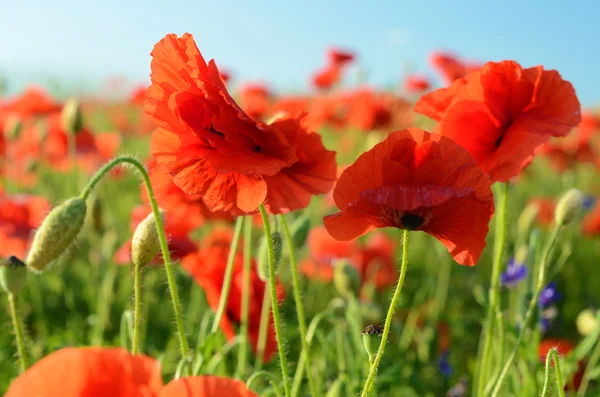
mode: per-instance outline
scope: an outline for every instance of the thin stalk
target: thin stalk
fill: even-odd
[[[21,372],[25,372],[29,365],[29,361],[25,347],[25,340],[23,328],[16,302],[16,298],[14,294],[10,293],[9,292],[8,297],[9,308],[14,329],[15,336],[15,340],[19,357]]]
[[[408,249],[408,237],[409,231],[405,229],[403,232],[403,252],[400,273],[396,289],[393,295],[391,303],[389,307],[385,322],[383,333],[377,354],[370,364],[370,369],[369,374],[360,397],[367,397],[376,377],[378,366],[383,356],[392,322],[394,312],[399,300],[407,271]]]
[[[249,343],[248,334],[249,308],[251,281],[251,276],[252,242],[252,221],[250,217],[245,221],[244,230],[243,259],[243,287],[241,303],[241,323],[240,332],[242,339],[238,353],[237,377],[243,376],[246,371],[246,367],[248,356],[248,347]]]
[[[306,339],[307,330],[304,307],[300,287],[298,271],[297,257],[293,239],[286,220],[283,214],[280,218],[287,244],[290,261],[290,268],[292,277],[292,281],[297,314],[301,341],[302,345],[302,350],[306,352],[306,356],[307,376],[312,396],[316,397],[320,396],[320,391],[317,387],[313,374],[312,359],[312,353]]]
[[[560,364],[560,359],[556,348],[551,348],[546,357],[544,386],[543,387],[541,397],[547,397],[551,395],[551,391],[549,386],[551,377],[550,370],[552,361],[554,361],[554,365],[556,377],[556,381],[559,397],[565,397],[564,386],[562,372]]]
[[[103,337],[113,297],[113,286],[117,271],[117,266],[111,264],[110,263],[106,272],[100,289],[99,296],[97,301],[96,320],[92,334],[91,342],[92,346],[102,346]]]
[[[290,385],[288,365],[283,340],[283,336],[281,326],[281,321],[280,314],[277,302],[277,296],[275,266],[275,255],[270,224],[264,205],[260,204],[259,209],[264,226],[265,237],[267,242],[269,281],[268,279],[271,298],[275,332],[277,343],[284,388],[285,396],[290,397]]]
[[[586,366],[585,371],[583,375],[581,384],[578,390],[577,395],[582,397],[584,396],[590,381],[590,372],[595,368],[597,363],[600,358],[600,341],[598,341],[594,349]]]
[[[134,321],[133,326],[132,349],[132,354],[140,354],[140,339],[141,317],[141,303],[142,299],[141,276],[141,267],[139,263],[134,264]]]
[[[257,351],[255,364],[254,368],[256,372],[262,368],[266,346],[267,334],[268,329],[269,325],[270,301],[270,294],[265,290],[263,297],[261,312],[257,345]]]
[[[185,330],[179,295],[176,282],[163,221],[154,194],[148,173],[143,164],[136,159],[131,157],[117,157],[106,164],[98,171],[82,191],[80,197],[84,199],[88,198],[91,192],[99,182],[111,169],[119,164],[124,163],[130,164],[138,170],[142,177],[152,209],[154,215],[162,253],[169,289],[174,310],[176,324],[179,340],[181,355],[185,358],[189,358],[190,351]]]
[[[523,338],[528,329],[536,311],[540,295],[545,283],[545,274],[547,270],[549,258],[550,258],[559,236],[561,229],[561,225],[557,225],[554,229],[548,241],[543,253],[540,265],[536,287],[532,298],[529,305],[515,345],[500,374],[492,393],[492,397],[497,396],[500,391],[503,381],[511,367],[514,360],[518,352]]]
[[[492,268],[491,286],[489,292],[489,304],[485,324],[484,333],[485,331],[484,347],[481,359],[478,380],[477,384],[478,388],[477,396],[484,397],[484,390],[486,381],[488,367],[491,360],[492,342],[494,331],[493,323],[495,314],[498,317],[497,311],[499,311],[498,304],[500,289],[500,277],[506,238],[507,210],[509,183],[505,182],[501,188],[499,196],[499,204],[497,209],[495,225],[495,235],[494,254]]]
[[[233,239],[231,244],[226,267],[218,308],[211,329],[211,333],[216,333],[218,330],[222,319],[225,312],[229,295],[233,273],[233,269],[235,260],[244,222],[244,217],[240,216],[237,219]]]

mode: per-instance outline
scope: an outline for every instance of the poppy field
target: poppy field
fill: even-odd
[[[421,74],[410,74],[393,90],[343,82],[361,54],[331,46],[311,78],[311,92],[279,94],[264,84],[240,84],[187,34],[167,34],[151,49],[150,84],[131,89],[126,97],[106,99],[99,95],[61,96],[34,84],[15,94],[0,96],[0,301],[0,391],[7,397],[112,396],[177,397],[493,396],[600,396],[600,199],[600,114],[581,105],[572,83],[557,70],[512,61],[470,62],[448,52],[433,52],[428,61],[444,83],[438,86]]]

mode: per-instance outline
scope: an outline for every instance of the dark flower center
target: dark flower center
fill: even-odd
[[[217,135],[221,137],[225,137],[225,134],[221,132],[216,130],[211,124],[208,128],[209,132],[213,134]]]
[[[494,145],[496,149],[498,149],[503,140],[504,136],[504,134],[501,134],[496,141]]]
[[[424,220],[422,216],[414,214],[408,213],[406,213],[402,215],[401,220],[403,226],[407,229],[413,230],[417,229],[423,224]]]

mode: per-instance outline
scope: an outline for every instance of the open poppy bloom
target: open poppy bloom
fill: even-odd
[[[436,51],[431,54],[430,59],[430,63],[433,67],[444,79],[449,85],[456,80],[464,77],[467,72],[467,66],[454,55],[449,53]]]
[[[589,142],[575,137],[568,137],[568,138],[552,141],[542,145],[538,149],[536,153],[547,158],[550,162],[551,167],[561,173],[574,168],[579,165],[585,163],[593,164],[595,160],[595,154]]]
[[[353,62],[355,59],[355,54],[349,51],[337,48],[331,48],[327,50],[327,59],[329,64],[336,65],[346,65]]]
[[[80,348],[68,347],[54,352],[43,358],[14,380],[4,397],[100,397],[104,396],[117,397],[212,397],[218,395],[222,397],[256,397],[256,394],[248,390],[242,381],[214,376],[200,376],[177,379],[164,386],[161,374],[160,363],[152,358],[142,355],[130,355],[126,350],[119,348]]]
[[[489,181],[466,150],[448,138],[410,127],[410,129],[390,133],[387,139],[362,155],[342,173],[334,189],[333,198],[341,212],[324,218],[324,224],[330,234],[337,240],[351,240],[376,228],[391,227],[423,231],[435,237],[442,242],[457,262],[463,265],[472,266],[477,262],[485,245],[485,239],[488,232],[488,224],[494,212],[494,203]]]
[[[259,121],[264,119],[267,115],[270,109],[270,100],[271,94],[269,90],[265,85],[259,84],[248,84],[241,87],[239,94],[240,98],[240,104],[243,110],[252,118]]]
[[[49,94],[39,87],[31,86],[24,91],[20,96],[14,98],[5,104],[5,110],[9,113],[15,113],[23,118],[27,118],[31,116],[39,116],[49,114],[55,112],[60,111],[61,107],[60,103],[51,98]]]
[[[327,90],[333,88],[336,84],[340,82],[342,77],[342,66],[335,64],[331,64],[333,65],[329,65],[315,73],[312,78],[312,83],[316,89]]]
[[[396,104],[397,104],[396,98],[386,93],[376,91],[366,87],[350,93],[347,98],[348,105],[347,118],[346,122],[348,126],[364,131],[370,131],[378,129],[383,129],[391,127]]]
[[[143,106],[145,101],[145,96],[147,88],[147,86],[143,85],[134,89],[131,93],[129,99],[129,103],[136,106]]]
[[[583,222],[583,233],[590,236],[595,236],[600,235],[600,201],[597,201],[596,203],[589,213],[584,217]]]
[[[8,196],[0,193],[0,258],[6,258],[12,255],[17,257],[22,260],[24,259],[34,230],[40,225],[50,209],[50,204],[45,198],[27,195]]]
[[[199,194],[210,209],[244,213],[254,212],[267,197],[267,185],[263,176],[272,176],[297,161],[295,147],[287,142],[280,129],[290,127],[294,120],[281,119],[269,125],[255,121],[242,110],[230,96],[213,61],[206,63],[190,34],[185,34],[180,38],[170,33],[156,45],[152,52],[151,77],[152,85],[147,89],[145,111],[155,119],[158,128],[152,135],[151,152],[158,162],[164,164],[174,177],[173,182],[187,194]]]
[[[488,62],[482,69],[468,73],[465,77],[457,80],[449,88],[439,89],[420,98],[415,107],[415,111],[439,121],[437,129],[439,133],[452,139],[468,150],[491,180],[505,182],[516,175],[532,161],[536,148],[553,137],[563,137],[581,121],[580,106],[572,84],[562,79],[557,71],[544,69],[540,66],[524,69],[514,61]]]
[[[548,197],[535,197],[537,198],[532,198],[529,202],[537,207],[538,211],[537,215],[536,220],[540,225],[547,227],[554,222],[556,203],[556,198]]]
[[[426,77],[414,75],[410,75],[405,78],[404,84],[404,88],[408,93],[417,94],[424,92],[429,90],[431,86],[429,81]]]

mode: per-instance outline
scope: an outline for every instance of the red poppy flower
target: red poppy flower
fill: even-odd
[[[216,395],[223,397],[258,397],[255,393],[248,390],[243,382],[237,380],[213,376],[200,376],[177,379],[164,386],[162,381],[160,363],[152,358],[141,355],[130,355],[126,350],[119,348],[78,348],[68,347],[52,353],[39,361],[13,381],[4,397],[101,397],[105,396],[116,397],[212,397]]]
[[[229,71],[220,70],[220,76],[224,83],[227,83],[231,78],[231,73],[227,72]]]
[[[193,276],[195,280],[205,291],[209,305],[215,310],[218,308],[232,236],[231,232],[223,232],[223,229],[216,229],[211,232],[212,236],[208,238],[206,246],[198,251],[187,256],[182,261],[182,266]],[[228,340],[233,339],[237,333],[234,327],[241,323],[241,302],[243,290],[243,257],[242,253],[237,253],[234,264],[233,277],[225,315],[222,320],[220,326]],[[253,260],[252,265],[249,310],[249,338],[255,352],[257,351],[261,312],[264,294],[268,293],[265,283],[259,279],[256,269],[256,264]],[[268,361],[277,350],[277,345],[273,325],[272,315],[270,316],[264,360]],[[283,289],[278,285],[279,300],[283,299]]]
[[[279,129],[286,128],[285,121],[269,125],[258,123],[241,110],[229,94],[213,60],[207,64],[195,44],[191,35],[185,34],[180,38],[171,34],[157,43],[152,52],[151,76],[152,84],[147,91],[145,109],[155,120],[158,126],[152,137],[151,151],[158,161],[166,165],[174,178],[174,183],[188,194],[200,194],[210,209],[237,212],[253,212],[266,199],[267,186],[263,176],[271,176],[297,161],[295,148],[286,141]]]
[[[405,78],[404,84],[404,88],[408,93],[417,94],[424,92],[429,90],[431,86],[429,81],[426,77],[414,75],[410,75]]]
[[[0,195],[0,258],[5,258],[13,255],[24,260],[29,243],[29,239],[32,235],[33,231],[39,226],[49,211],[50,207],[49,203],[45,198],[33,196],[25,195],[12,196]]]
[[[375,233],[369,238],[365,247],[360,248],[357,257],[356,264],[361,275],[361,280],[372,282],[377,289],[382,289],[396,284],[398,277],[395,256],[396,247],[393,241],[385,233]]]
[[[580,124],[578,126],[578,133],[577,135],[579,140],[585,142],[589,142],[590,138],[600,130],[600,117],[590,112],[582,112],[582,116]]]
[[[484,248],[489,223],[494,211],[493,197],[489,182],[468,152],[448,138],[416,129],[408,129],[391,133],[387,139],[359,157],[356,162],[345,170],[334,188],[334,200],[341,212],[324,218],[325,227],[333,237],[339,240],[351,240],[376,228],[393,227],[424,231],[440,240],[459,264],[474,266]]]
[[[273,104],[271,113],[275,115],[279,113],[286,114],[298,114],[309,113],[311,106],[311,102],[312,98],[305,96],[286,96],[277,98]]]
[[[530,201],[531,204],[537,206],[538,212],[536,219],[539,224],[546,227],[550,225],[554,222],[555,209],[556,205],[556,198],[545,198],[539,197],[537,198],[532,198]]]
[[[571,352],[576,347],[570,340],[564,339],[545,339],[540,342],[538,353],[540,361],[545,364],[547,354],[551,348],[557,348],[559,356],[565,356]],[[582,381],[585,370],[585,363],[583,360],[578,363],[578,369],[571,381],[566,383],[565,390],[570,390],[571,382],[577,391]]]
[[[247,84],[240,89],[240,104],[243,110],[251,117],[256,120],[263,120],[267,115],[270,109],[271,94],[269,90],[265,85],[257,84]]]
[[[348,260],[357,254],[358,250],[358,246],[356,242],[352,241],[339,241],[331,237],[324,227],[316,227],[311,229],[308,236],[307,243],[310,254],[310,258],[306,259],[301,263],[300,268],[301,272],[308,278],[328,282],[333,280],[334,271],[333,270],[333,265],[336,260],[347,258]]]
[[[336,153],[325,148],[318,133],[311,132],[304,128],[302,119],[282,117],[276,121],[282,126],[281,130],[287,141],[297,148],[296,156],[298,160],[290,166],[282,168],[275,176],[264,176],[268,189],[265,205],[270,213],[277,214],[285,213],[307,207],[313,195],[325,194],[331,190],[336,180]]]
[[[600,201],[597,201],[595,205],[591,211],[584,217],[583,222],[583,233],[590,236],[595,236],[600,235]]]
[[[559,172],[565,172],[566,170],[573,169],[581,164],[587,163],[594,164],[596,157],[589,142],[573,137],[549,142],[539,147],[536,153],[548,158],[552,167]]]
[[[326,126],[338,130],[345,127],[348,113],[348,108],[347,99],[336,95],[319,95],[313,99],[309,112],[305,120],[307,128],[317,131]]]
[[[348,112],[346,121],[348,126],[364,131],[371,131],[377,129],[382,129],[389,128],[393,120],[393,114],[396,102],[394,97],[384,92],[377,92],[368,88],[363,88],[350,93],[347,98],[348,104]]]
[[[516,175],[531,162],[536,148],[547,141],[551,137],[563,137],[581,121],[580,105],[572,85],[560,77],[559,72],[543,70],[542,66],[524,69],[514,61],[497,62],[489,62],[480,70],[469,73],[466,77],[455,81],[450,87],[437,90],[420,98],[415,107],[416,111],[439,121],[438,132],[452,139],[469,151],[485,173],[489,175],[492,181],[507,181]]]
[[[345,50],[334,48],[330,48],[327,52],[327,59],[330,65],[338,65],[340,66],[348,64],[354,61],[355,56],[352,52]]]
[[[332,88],[340,82],[342,77],[342,66],[335,64],[331,64],[320,70],[315,73],[312,78],[312,83],[315,88],[323,90],[328,90]]]
[[[131,93],[129,99],[129,103],[136,106],[143,106],[145,101],[145,96],[147,88],[147,86],[143,85],[134,89]]]
[[[41,88],[32,86],[28,88],[19,96],[5,104],[5,109],[10,113],[15,113],[21,117],[26,118],[32,116],[44,115],[61,110],[61,104],[57,102]]]

